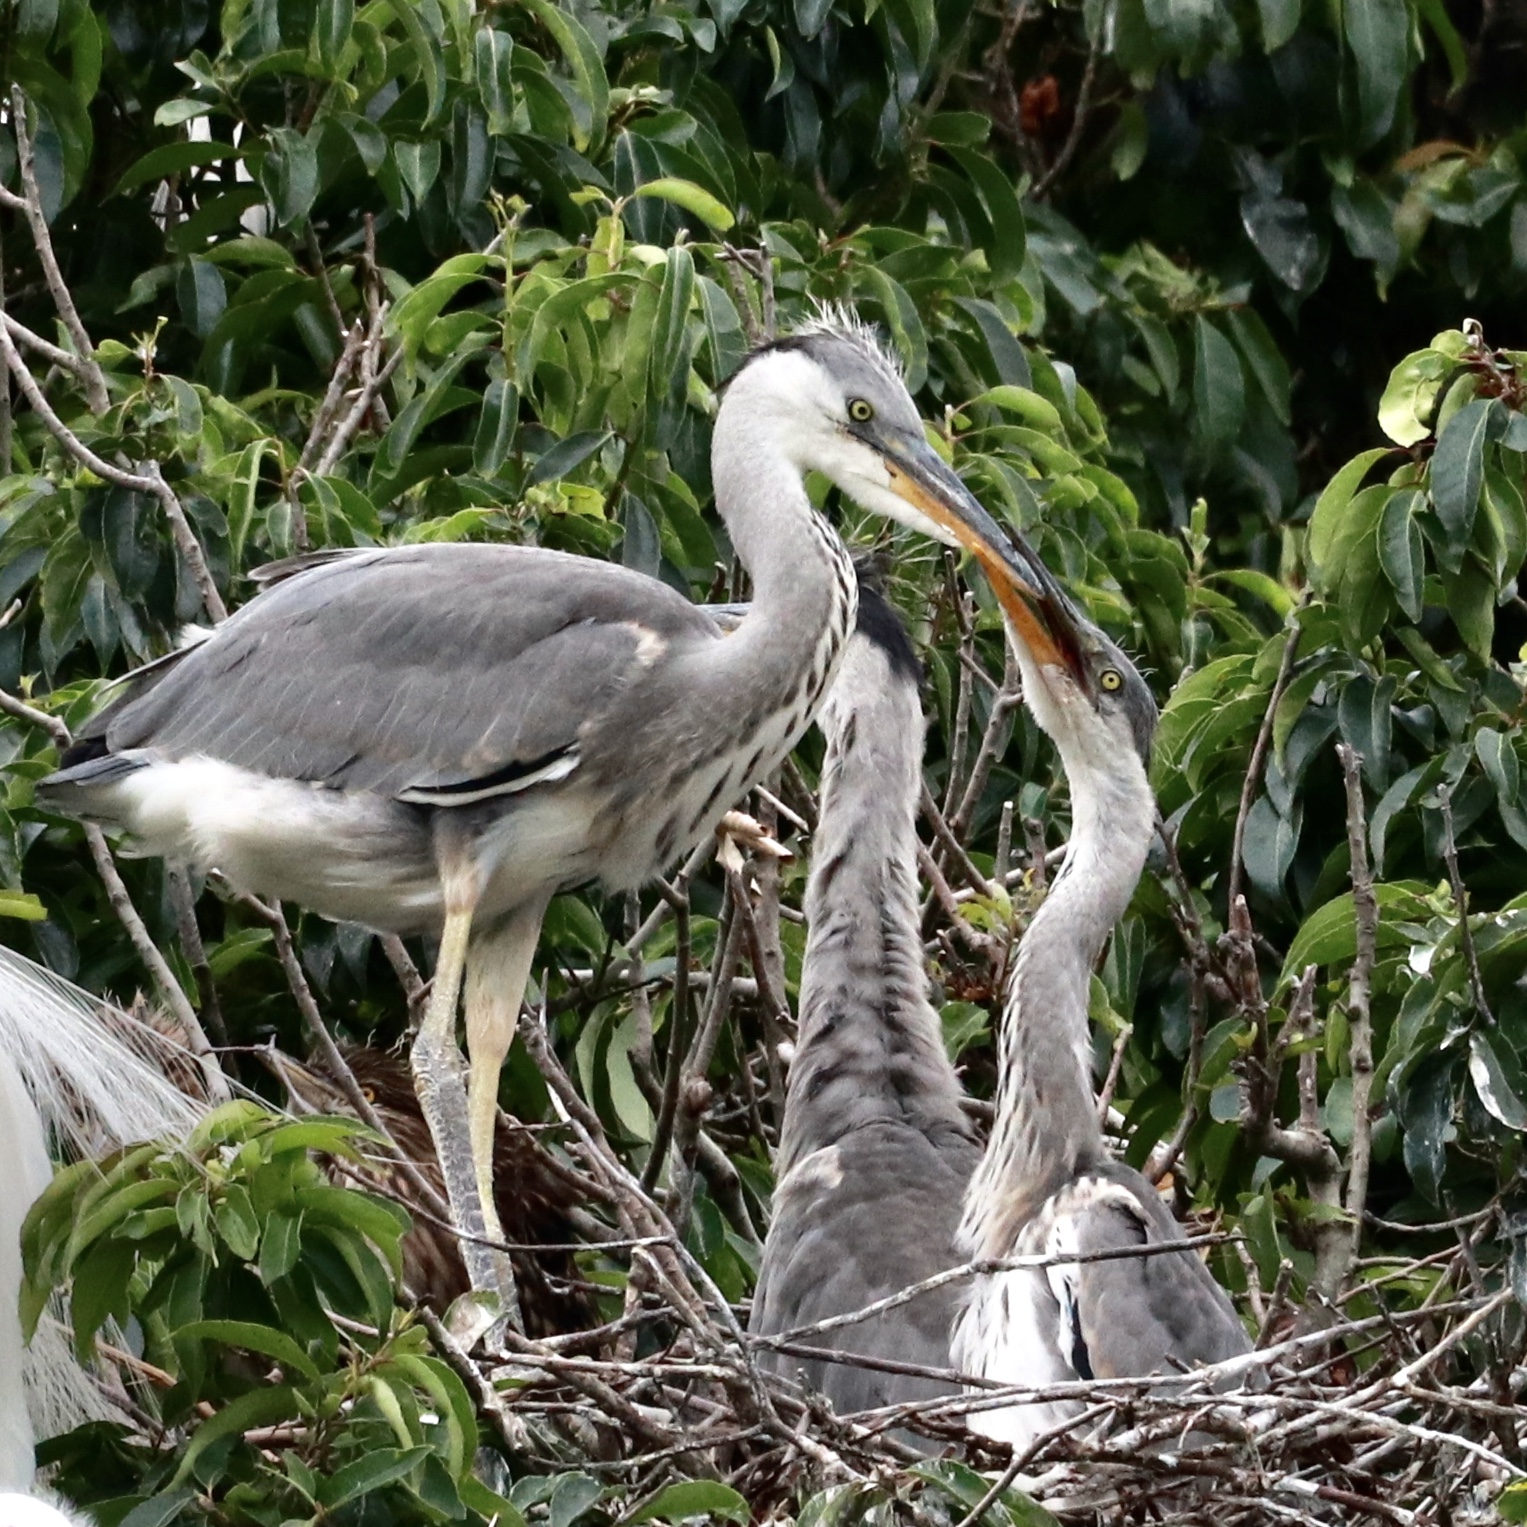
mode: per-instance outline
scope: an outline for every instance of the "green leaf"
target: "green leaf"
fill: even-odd
[[[1521,1063],[1505,1037],[1498,1032],[1493,1035],[1476,1028],[1469,1037],[1469,1077],[1487,1113],[1511,1130],[1527,1130],[1527,1086],[1522,1074]]]
[[[1014,414],[1036,429],[1051,431],[1064,438],[1064,427],[1060,413],[1049,401],[1028,388],[1003,384],[988,390],[971,399],[971,406],[987,403],[994,404],[1005,412]]]
[[[340,1468],[319,1484],[317,1495],[318,1503],[328,1512],[364,1495],[376,1491],[407,1476],[425,1459],[433,1455],[434,1450],[426,1445],[405,1450],[385,1448],[376,1450]]]
[[[354,19],[354,0],[316,0],[312,38],[318,60],[326,72],[333,73],[345,48],[350,42]]]
[[[1201,314],[1195,319],[1195,358],[1193,384],[1195,429],[1205,443],[1215,448],[1224,448],[1233,443],[1239,434],[1245,417],[1244,381],[1240,361],[1232,344],[1208,318]]]
[[[1471,556],[1466,558],[1457,573],[1443,572],[1443,585],[1448,609],[1459,632],[1470,649],[1484,661],[1489,659],[1493,637],[1496,590],[1493,578]]]
[[[306,216],[317,197],[319,189],[319,163],[315,141],[291,128],[272,129],[270,137],[274,146],[261,170],[261,182],[272,202],[279,224],[288,226]]]
[[[172,1486],[181,1485],[191,1478],[200,1459],[215,1444],[228,1437],[237,1437],[247,1430],[291,1419],[301,1413],[297,1391],[291,1385],[262,1387],[234,1399],[201,1425],[191,1439],[172,1480]]]
[[[416,142],[405,140],[395,140],[392,145],[393,154],[401,178],[416,202],[422,202],[428,195],[438,177],[441,161],[441,146],[438,140]]]
[[[1430,432],[1430,421],[1441,385],[1453,366],[1453,361],[1433,348],[1411,353],[1393,368],[1379,405],[1378,421],[1385,434],[1399,446],[1408,447],[1422,441]]]
[[[193,168],[243,157],[242,151],[232,145],[216,142],[180,142],[164,145],[150,151],[138,159],[119,179],[111,194],[121,194],[146,183],[159,181]]]
[[[177,295],[182,312],[192,332],[199,338],[205,338],[212,330],[223,313],[227,303],[226,285],[221,271],[206,260],[192,258],[185,261],[177,281]]]
[[[643,183],[632,194],[633,199],[660,198],[681,206],[721,233],[727,232],[735,223],[735,217],[727,207],[708,191],[691,181],[672,177],[661,177]]]
[[[426,30],[421,19],[421,7],[412,0],[390,0],[390,8],[407,35],[426,94],[426,112],[421,126],[428,128],[439,118],[444,103],[447,83],[444,61],[439,44]]]
[[[514,437],[518,416],[519,400],[517,390],[503,379],[494,379],[486,391],[473,446],[473,468],[480,475],[491,478],[497,474],[507,457]]]
[[[212,1341],[270,1357],[282,1366],[316,1383],[321,1379],[320,1371],[309,1356],[283,1331],[259,1323],[233,1320],[210,1319],[192,1322],[178,1328],[174,1333],[175,1337]]]
[[[1344,0],[1341,13],[1346,40],[1356,62],[1362,147],[1373,143],[1389,130],[1407,74],[1410,21],[1409,8],[1398,0]]]
[[[0,917],[36,922],[45,921],[48,914],[40,899],[36,895],[15,890],[0,888]]]
[[[515,102],[515,91],[511,72],[514,50],[513,40],[508,32],[485,24],[477,32],[474,43],[477,86],[491,133],[501,135],[511,131]]]
[[[1297,30],[1301,15],[1301,0],[1258,0],[1258,8],[1261,24],[1264,50],[1270,54],[1280,48],[1292,38]]]
[[[1430,464],[1429,483],[1432,500],[1452,545],[1461,549],[1471,534],[1484,478],[1486,444],[1505,427],[1504,411],[1494,399],[1476,398],[1458,410],[1443,429]]]
[[[947,151],[960,167],[980,198],[992,231],[991,242],[985,246],[994,278],[1005,281],[1017,275],[1023,267],[1027,249],[1026,228],[1021,207],[1011,178],[992,159],[976,151],[950,147]]]
[[[525,0],[525,4],[537,17],[555,39],[572,72],[577,91],[586,108],[574,138],[581,151],[603,136],[609,109],[609,86],[603,63],[590,35],[571,13],[551,0]]]
[[[1356,935],[1352,894],[1347,892],[1320,906],[1306,918],[1291,943],[1278,983],[1280,989],[1297,980],[1307,965],[1327,966],[1353,959],[1356,951]],[[1404,937],[1384,914],[1392,910],[1402,917],[1413,917],[1419,887],[1407,882],[1376,883],[1374,891],[1380,910],[1378,941],[1381,948],[1404,942]]]
[[[1425,505],[1424,495],[1417,490],[1399,490],[1392,495],[1385,505],[1378,527],[1378,552],[1380,564],[1402,610],[1413,621],[1421,620],[1425,567],[1422,535],[1418,515]]]
[[[695,283],[694,262],[688,248],[681,245],[668,249],[653,332],[649,364],[651,391],[659,397],[683,398],[689,366],[688,333],[688,316]]]
[[[1386,448],[1374,448],[1362,453],[1344,465],[1336,474],[1322,493],[1311,515],[1307,548],[1309,561],[1317,568],[1325,568],[1329,560],[1333,543],[1345,512],[1363,479],[1374,464],[1391,452]]]
[[[658,1496],[629,1519],[633,1522],[660,1520],[676,1521],[695,1516],[717,1517],[746,1525],[752,1514],[746,1499],[734,1489],[717,1481],[705,1480],[687,1480],[672,1484],[663,1489]]]

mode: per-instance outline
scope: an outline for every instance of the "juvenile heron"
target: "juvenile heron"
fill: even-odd
[[[1155,808],[1145,768],[1158,711],[1135,666],[1047,577],[1029,593],[998,586],[1022,673],[1025,699],[1036,720],[1055,742],[1071,789],[1072,828],[1067,857],[1018,951],[1001,1026],[998,1093],[992,1134],[966,1195],[959,1234],[965,1253],[978,1258],[1081,1254],[1182,1241],[1181,1229],[1143,1175],[1108,1158],[1093,1096],[1088,1021],[1089,981],[1099,953],[1137,886],[1154,832]],[[997,1273],[976,1281],[955,1328],[952,1357],[960,1370],[1008,1383],[1044,1384],[1078,1378],[1144,1376],[1222,1360],[1250,1349],[1231,1302],[1192,1249],[1176,1252]],[[970,1427],[1019,1446],[1081,1409],[1078,1404],[1029,1403],[971,1414]]]
[[[857,629],[817,721],[827,739],[819,817],[805,902],[809,931],[802,972],[798,1043],[789,1074],[773,1208],[750,1325],[754,1333],[774,1335],[863,1308],[964,1260],[954,1245],[961,1198],[979,1155],[928,990],[920,935],[916,854],[923,734],[917,659],[896,614],[878,594],[861,586]],[[946,1368],[959,1290],[948,1285],[871,1319],[801,1340],[842,1352]],[[777,1372],[804,1375],[844,1413],[950,1392],[936,1381],[777,1352],[762,1359]]]
[[[546,905],[556,892],[597,879],[613,890],[641,885],[705,835],[740,796],[779,763],[808,726],[853,623],[857,590],[846,548],[806,495],[803,474],[816,469],[866,508],[973,551],[996,580],[1031,578],[1029,564],[931,447],[898,371],[864,328],[827,317],[753,355],[731,382],[715,423],[711,456],[717,508],[754,588],[750,612],[726,635],[711,616],[656,580],[598,561],[508,545],[419,545],[372,550],[304,568],[248,603],[203,642],[146,670],[89,728],[37,793],[53,808],[126,829],[144,852],[221,870],[237,885],[383,930],[440,933],[435,983],[413,1054],[415,1077],[460,1227],[470,1235],[492,1230],[491,1149],[498,1074],[510,1043]],[[453,1023],[465,970],[471,1102],[463,1107]],[[480,1282],[492,1277],[472,1243]]]

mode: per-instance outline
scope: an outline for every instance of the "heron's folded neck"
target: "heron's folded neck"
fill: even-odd
[[[918,921],[915,821],[921,781],[922,718],[914,682],[887,674],[878,662],[879,692],[866,691],[841,711],[836,689],[822,724],[829,737],[819,818],[805,903],[810,930],[802,973],[799,1037],[791,1070],[779,1170],[859,1127],[881,1121],[900,1122],[939,1140],[968,1137],[958,1081],[944,1050],[939,1016],[929,1000]],[[844,678],[860,680],[855,652]]]
[[[1088,1018],[1090,978],[1106,939],[1127,906],[1141,874],[1154,830],[1154,804],[1142,763],[1135,757],[1082,764],[1063,755],[1072,795],[1073,823],[1067,858],[1045,900],[1026,930],[1014,967],[1001,1028],[998,1094],[992,1135],[967,1195],[960,1237],[972,1254],[998,1257],[1011,1251],[1016,1235],[1041,1203],[1066,1181],[1103,1158],[1104,1150],[1093,1089]]]

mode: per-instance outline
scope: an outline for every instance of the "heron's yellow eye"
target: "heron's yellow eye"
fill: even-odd
[[[875,410],[869,402],[861,398],[856,398],[849,401],[847,407],[850,418],[857,423],[868,423],[874,416]]]
[[[1102,690],[1110,693],[1118,691],[1123,686],[1123,678],[1117,669],[1109,668],[1103,670],[1099,676],[1099,685]]]

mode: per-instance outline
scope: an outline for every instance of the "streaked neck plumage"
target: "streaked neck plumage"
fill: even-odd
[[[827,740],[820,811],[805,902],[809,934],[802,975],[799,1032],[778,1162],[780,1176],[810,1153],[879,1118],[909,1125],[938,1140],[968,1138],[970,1130],[960,1105],[961,1088],[944,1050],[940,1020],[929,999],[919,927],[915,821],[920,795],[923,721],[915,677],[892,668],[883,649],[856,635],[819,721]]]
[[[1016,1236],[1043,1201],[1063,1183],[1105,1157],[1092,1083],[1088,1019],[1090,978],[1107,937],[1127,907],[1142,872],[1154,830],[1154,802],[1142,761],[1132,749],[1122,749],[1087,717],[1067,717],[1068,724],[1054,728],[1072,799],[1072,831],[1066,859],[1047,897],[1029,924],[1016,959],[1001,1027],[998,1093],[993,1131],[966,1198],[960,1240],[973,1256],[1001,1256],[1011,1252]],[[1040,681],[1025,668],[1026,689]]]

